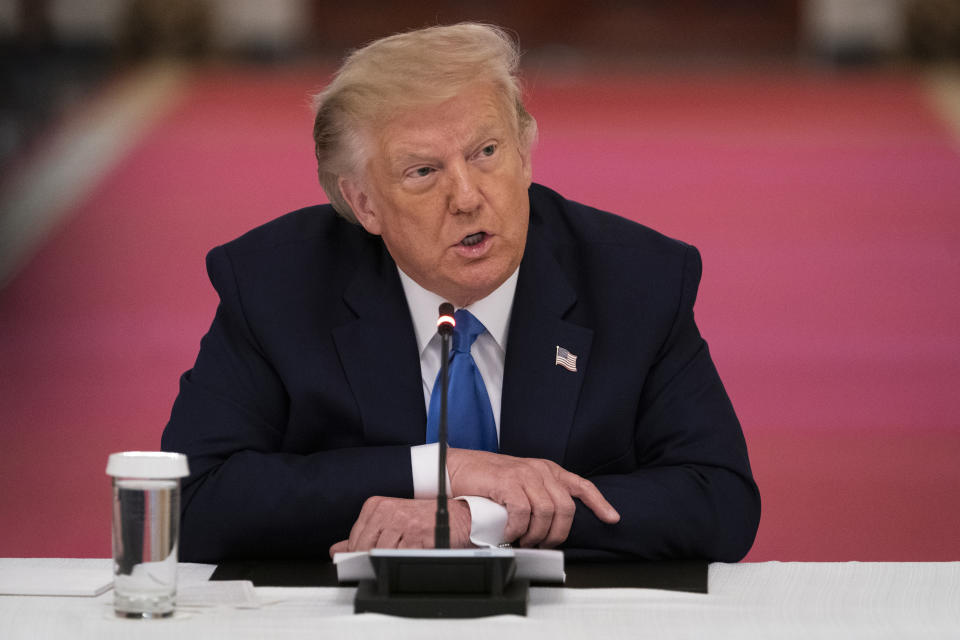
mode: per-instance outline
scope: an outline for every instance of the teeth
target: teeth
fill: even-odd
[[[484,235],[483,231],[478,233],[472,234],[466,237],[462,240],[462,244],[466,246],[472,246],[477,244],[482,241]]]

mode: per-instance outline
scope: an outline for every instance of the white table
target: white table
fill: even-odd
[[[708,595],[651,590],[531,588],[528,617],[505,616],[471,620],[413,620],[372,614],[352,615],[352,588],[256,588],[262,606],[255,609],[214,608],[180,612],[167,620],[124,620],[112,616],[112,590],[96,598],[70,597],[0,596],[0,637],[7,639],[34,638],[212,639],[273,638],[436,638],[498,640],[509,638],[589,638],[593,640],[655,638],[873,638],[960,638],[960,563],[781,563],[711,564]],[[0,571],[13,567],[97,567],[109,574],[111,561],[98,559],[0,559]],[[181,565],[180,584],[206,580],[215,567],[211,565]]]

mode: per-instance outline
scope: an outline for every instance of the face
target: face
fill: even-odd
[[[484,83],[471,86],[453,98],[436,105],[414,109],[392,118],[373,132],[371,154],[362,175],[340,177],[341,190],[367,232],[381,236],[397,265],[420,285],[459,306],[465,306],[493,292],[519,265],[525,246],[529,212],[528,189],[531,179],[529,149],[521,149],[511,114],[506,113],[494,86]]]

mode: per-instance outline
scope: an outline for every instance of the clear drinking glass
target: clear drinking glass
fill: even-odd
[[[188,475],[187,459],[183,454],[160,452],[124,452],[110,454],[106,472],[113,478],[113,507],[112,530],[114,569],[114,610],[119,617],[146,618],[167,617],[173,614],[175,604],[179,518],[180,478]]]

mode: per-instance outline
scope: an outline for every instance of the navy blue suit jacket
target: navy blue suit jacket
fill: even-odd
[[[375,495],[412,498],[409,446],[424,443],[426,416],[414,330],[395,264],[381,241],[322,205],[292,212],[209,252],[206,268],[221,300],[193,369],[185,373],[162,442],[163,449],[188,453],[191,469],[182,495],[181,558],[195,561],[266,557],[326,557],[328,546],[347,537],[365,499]],[[579,502],[566,547],[652,558],[693,557],[735,562],[749,550],[757,530],[760,506],[740,425],[694,321],[693,308],[702,268],[697,250],[628,220],[569,201],[539,185],[530,188],[530,224],[509,329],[502,395],[500,451],[505,454],[549,459],[593,481],[623,517],[617,525],[604,524]],[[558,344],[578,356],[576,373],[554,364]]]

